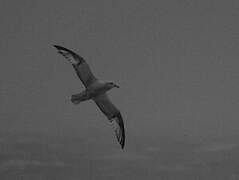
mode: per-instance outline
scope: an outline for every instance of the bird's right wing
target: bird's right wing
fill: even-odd
[[[106,93],[101,95],[100,95],[96,97],[93,99],[102,112],[105,114],[111,123],[115,132],[116,137],[122,148],[124,148],[125,140],[125,132],[123,119],[120,112],[111,102]]]
[[[87,87],[94,83],[97,80],[91,71],[90,67],[89,66],[83,58],[74,52],[68,49],[61,46],[55,45],[54,46],[58,51],[58,53],[64,56],[72,65],[76,72],[78,76],[81,80],[85,87]]]

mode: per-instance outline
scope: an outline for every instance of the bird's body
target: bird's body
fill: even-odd
[[[109,86],[108,86],[107,82],[103,82],[103,81],[96,80],[93,84],[86,88],[85,90],[78,94],[72,95],[71,100],[74,104],[77,104],[81,102],[82,101],[90,100],[90,99],[94,100],[94,98],[105,93],[111,89],[113,88]]]
[[[79,104],[80,102],[90,100],[90,99],[94,101],[100,109],[107,117],[112,124],[116,134],[117,139],[121,145],[122,148],[124,148],[125,140],[125,133],[123,120],[120,111],[112,104],[107,95],[107,91],[115,87],[119,88],[120,87],[112,82],[106,82],[98,80],[93,74],[89,66],[83,58],[74,52],[61,46],[54,45],[57,49],[59,53],[69,60],[76,72],[78,76],[81,80],[85,87],[85,90],[77,94],[72,95],[71,100],[74,104]]]
[[[92,85],[86,88],[87,93],[88,91],[89,96],[93,97],[92,98],[96,96],[100,95],[107,92],[108,91],[114,87],[110,86],[109,86],[107,82],[104,82],[96,80]]]

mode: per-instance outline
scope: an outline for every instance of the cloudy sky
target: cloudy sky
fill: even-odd
[[[134,152],[139,148],[160,145],[159,139],[189,141],[220,138],[227,139],[239,137],[238,107],[239,73],[238,49],[239,41],[238,9],[239,1],[205,1],[188,0],[182,1],[157,1],[149,0],[113,1],[107,0],[97,1],[81,0],[61,1],[57,0],[47,1],[11,0],[7,1],[1,0],[0,5],[0,59],[0,107],[0,128],[2,132],[16,133],[25,131],[30,133],[51,134],[62,136],[76,136],[85,140],[89,146],[106,150],[108,147],[119,148],[111,128],[104,116],[91,101],[76,106],[69,102],[70,96],[83,90],[83,86],[66,60],[56,53],[52,45],[56,44],[64,46],[73,50],[85,58],[90,65],[95,75],[104,80],[114,80],[122,88],[113,90],[109,93],[113,101],[121,111],[125,121],[126,131],[126,150]]]

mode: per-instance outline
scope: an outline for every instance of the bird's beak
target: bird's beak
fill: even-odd
[[[117,88],[121,87],[115,84],[114,86]]]

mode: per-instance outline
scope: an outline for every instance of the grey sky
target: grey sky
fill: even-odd
[[[28,173],[30,179],[56,179],[90,179],[89,177],[100,179],[169,179],[238,179],[239,126],[238,117],[239,63],[238,59],[239,31],[239,2],[230,0],[197,0],[172,1],[132,0],[128,1],[90,0],[63,1],[57,0],[46,1],[22,0],[0,0],[0,7],[0,125],[0,165],[1,179]],[[53,44],[62,45],[77,52],[87,60],[96,76],[103,80],[114,80],[122,88],[113,90],[109,93],[113,101],[121,111],[124,118],[126,130],[126,142],[125,151],[121,150],[117,142],[106,118],[91,101],[75,106],[69,100],[70,96],[83,90],[83,86],[68,62],[55,51]],[[35,134],[47,136],[40,138]],[[28,135],[20,135],[25,131]],[[55,138],[50,138],[52,134]]]
[[[24,0],[20,1],[0,1],[0,39],[1,59],[0,63],[1,81],[1,119],[0,126],[2,131],[24,131],[50,132],[59,134],[70,133],[76,134],[81,137],[88,137],[94,140],[98,138],[111,137],[108,144],[116,144],[111,130],[108,126],[106,118],[102,115],[93,102],[88,102],[75,106],[66,100],[73,94],[83,90],[83,86],[66,60],[57,54],[52,45],[58,44],[74,50],[84,57],[91,66],[94,73],[100,78],[114,80],[121,86],[120,90],[115,89],[110,92],[112,99],[121,110],[125,120],[126,132],[126,147],[130,148],[139,145],[141,141],[160,138],[162,136],[172,136],[190,138],[238,135],[239,126],[238,119],[238,82],[239,78],[238,71],[239,64],[238,57],[239,18],[238,1],[151,1],[147,0],[115,1],[31,1]]]

